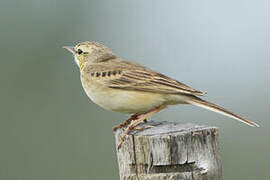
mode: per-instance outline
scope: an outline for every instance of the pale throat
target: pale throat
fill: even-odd
[[[75,54],[74,56],[74,60],[79,68],[82,69],[83,65],[83,63],[79,61],[79,60],[76,56]]]
[[[77,57],[75,56],[77,55],[74,55],[74,59],[75,63],[79,66],[79,61]]]

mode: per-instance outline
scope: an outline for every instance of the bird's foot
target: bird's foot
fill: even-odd
[[[130,124],[131,122],[132,121],[138,118],[138,116],[139,115],[135,114],[133,115],[128,119],[121,123],[117,126],[113,127],[113,131],[115,131],[126,126]]]
[[[119,150],[126,139],[126,137],[130,132],[131,131],[139,124],[142,122],[145,122],[146,119],[155,113],[156,113],[163,109],[165,107],[161,106],[158,106],[160,107],[157,107],[144,114],[142,114],[142,116],[136,119],[134,122],[130,123],[126,130],[124,131],[124,135],[121,139],[121,141],[118,145],[118,150]],[[144,128],[145,129],[140,129],[142,130],[146,129]]]
[[[135,114],[133,115],[128,119],[121,123],[117,126],[113,127],[113,131],[115,131],[128,125],[134,120],[138,119],[138,117],[142,114]],[[144,122],[147,123],[147,119],[145,119]]]
[[[124,142],[125,142],[127,135],[129,135],[129,134],[132,130],[141,131],[145,130],[146,129],[154,127],[152,126],[147,126],[135,127],[142,122],[146,122],[144,120],[140,120],[141,118],[138,119],[134,121],[134,122],[130,124],[124,132],[124,135],[121,139],[120,143],[118,145],[118,150],[119,150]],[[139,120],[141,121],[137,124],[134,123],[137,121]]]
[[[138,127],[134,126],[136,127],[129,128],[129,127],[125,130],[125,134],[124,135],[121,139],[121,141],[118,145],[118,148],[119,150],[126,139],[126,137],[129,133],[130,131],[134,130],[138,131],[142,131],[146,129],[152,128],[155,126],[149,125],[143,125],[145,126]],[[146,118],[144,122],[146,123],[146,121],[147,123]]]

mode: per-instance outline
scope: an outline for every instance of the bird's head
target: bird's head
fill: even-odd
[[[103,45],[96,42],[91,42],[88,41],[79,43],[75,46],[66,46],[62,47],[64,48],[71,52],[74,56],[76,64],[82,69],[85,64],[86,63],[96,63],[103,62],[116,57],[111,51],[109,48]]]

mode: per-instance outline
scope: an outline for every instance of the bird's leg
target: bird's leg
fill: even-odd
[[[126,126],[129,125],[132,120],[136,120],[140,114],[133,114],[132,116],[123,122],[119,124],[119,125],[114,127],[113,130],[114,131],[116,131],[118,129]]]
[[[165,107],[161,105],[162,106],[159,106],[151,110],[146,113],[141,115],[141,117],[140,117],[130,124],[126,130],[125,129],[124,136],[123,136],[121,141],[118,145],[118,149],[120,149],[125,140],[127,135],[128,135],[130,131],[134,129],[135,127],[136,126],[145,120],[147,120],[145,119],[160,111]]]

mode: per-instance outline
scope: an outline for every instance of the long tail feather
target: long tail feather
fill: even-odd
[[[194,105],[204,108],[229,117],[235,119],[248,125],[254,127],[259,127],[259,125],[254,122],[251,121],[241,117],[219,106],[210,102],[208,102],[199,98],[195,96],[192,96],[194,97],[188,99],[187,102]]]

